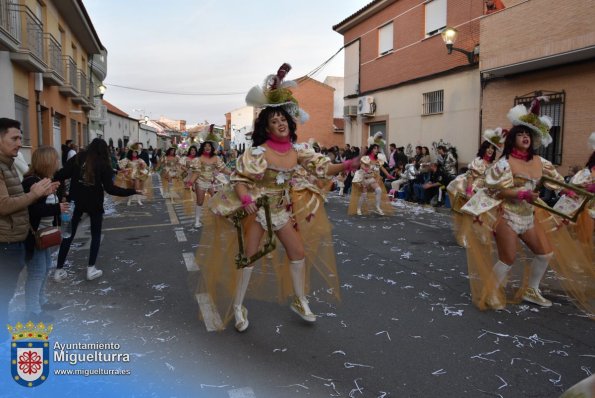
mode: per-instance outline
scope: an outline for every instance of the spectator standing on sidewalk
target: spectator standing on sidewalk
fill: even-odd
[[[104,191],[112,195],[125,197],[137,194],[143,194],[143,192],[132,189],[119,188],[113,184],[113,172],[109,155],[108,145],[103,139],[95,138],[86,149],[70,160],[64,168],[57,173],[57,180],[71,179],[70,197],[74,202],[75,206],[71,222],[72,232],[70,237],[62,241],[58,255],[57,268],[54,275],[55,281],[60,281],[66,278],[66,272],[63,268],[70,246],[76,234],[77,228],[83,213],[88,213],[91,223],[91,240],[90,253],[86,275],[87,280],[92,280],[101,276],[103,272],[97,269],[95,265],[101,241],[101,233],[104,208]]]
[[[61,212],[68,210],[69,204],[65,202],[60,204],[56,193],[41,197],[28,206],[29,218],[31,227],[25,243],[26,251],[27,278],[25,285],[25,294],[26,310],[29,320],[50,322],[54,319],[42,310],[57,309],[56,304],[50,304],[44,292],[47,275],[52,264],[51,253],[55,248],[39,249],[35,247],[35,241],[33,232],[41,228],[56,226]],[[31,166],[22,183],[24,193],[30,192],[32,185],[40,181],[44,178],[52,178],[59,168],[59,153],[51,146],[40,146],[32,155]]]
[[[15,289],[19,275],[25,263],[25,241],[30,227],[27,207],[41,197],[55,192],[58,184],[52,182],[47,177],[32,185],[29,193],[24,193],[16,170],[14,166],[14,159],[17,155],[22,145],[22,134],[20,128],[20,122],[6,118],[0,118],[0,325],[5,325],[8,321],[8,306]]]

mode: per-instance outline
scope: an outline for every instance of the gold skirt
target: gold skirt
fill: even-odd
[[[203,213],[203,225],[198,248],[196,254],[196,262],[200,268],[200,273],[197,294],[211,305],[222,322],[216,326],[221,330],[234,318],[232,306],[239,274],[234,260],[238,251],[237,230],[226,217],[214,215],[206,206]],[[331,227],[323,205],[316,206],[311,200],[313,195],[319,196],[318,201],[323,202],[319,195],[307,190],[291,193],[295,226],[299,232],[304,246],[306,258],[306,292],[317,302],[336,302],[340,300],[339,282],[337,273]],[[277,238],[277,247],[271,254],[255,262],[254,268],[246,295],[246,299],[252,299],[284,303],[294,295],[293,287],[289,267],[289,261],[284,248]],[[257,221],[254,214],[243,219],[244,230]]]

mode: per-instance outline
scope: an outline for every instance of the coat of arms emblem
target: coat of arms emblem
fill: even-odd
[[[42,323],[35,324],[30,321],[24,325],[19,322],[15,326],[9,325],[8,329],[12,336],[11,341],[11,371],[13,380],[19,384],[26,387],[35,387],[46,381],[49,374],[49,335],[53,329],[53,325],[46,325]]]

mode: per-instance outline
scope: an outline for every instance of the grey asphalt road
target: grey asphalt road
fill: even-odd
[[[198,315],[199,308],[194,294],[198,276],[193,260],[201,231],[192,228],[193,217],[184,215],[181,204],[172,205],[156,192],[155,198],[141,207],[122,203],[108,205],[98,266],[105,271],[102,278],[90,282],[83,279],[88,253],[89,236],[84,224],[69,259],[68,278],[64,283],[47,282],[51,298],[63,305],[55,314],[53,340],[64,342],[117,342],[123,351],[131,354],[132,375],[110,382],[133,385],[139,396],[218,397],[242,398],[289,397],[556,397],[595,370],[595,325],[559,292],[546,290],[556,303],[549,310],[521,304],[499,312],[480,312],[470,303],[465,254],[452,237],[449,211],[399,203],[395,216],[347,217],[347,200],[330,193],[327,211],[332,221],[343,302],[336,306],[314,298],[311,307],[320,316],[314,325],[304,324],[287,306],[247,300],[251,328],[241,335],[230,325],[224,332],[209,332]],[[83,384],[63,382],[63,391],[88,391],[88,397],[109,387],[88,376]],[[15,299],[16,315],[22,308],[22,289]],[[551,270],[546,277],[546,283],[556,277]]]

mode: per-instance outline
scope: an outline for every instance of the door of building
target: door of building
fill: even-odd
[[[62,142],[61,141],[61,117],[57,115],[53,117],[53,123],[52,121],[53,129],[53,134],[52,145],[57,151],[60,155],[62,153],[61,146]]]

